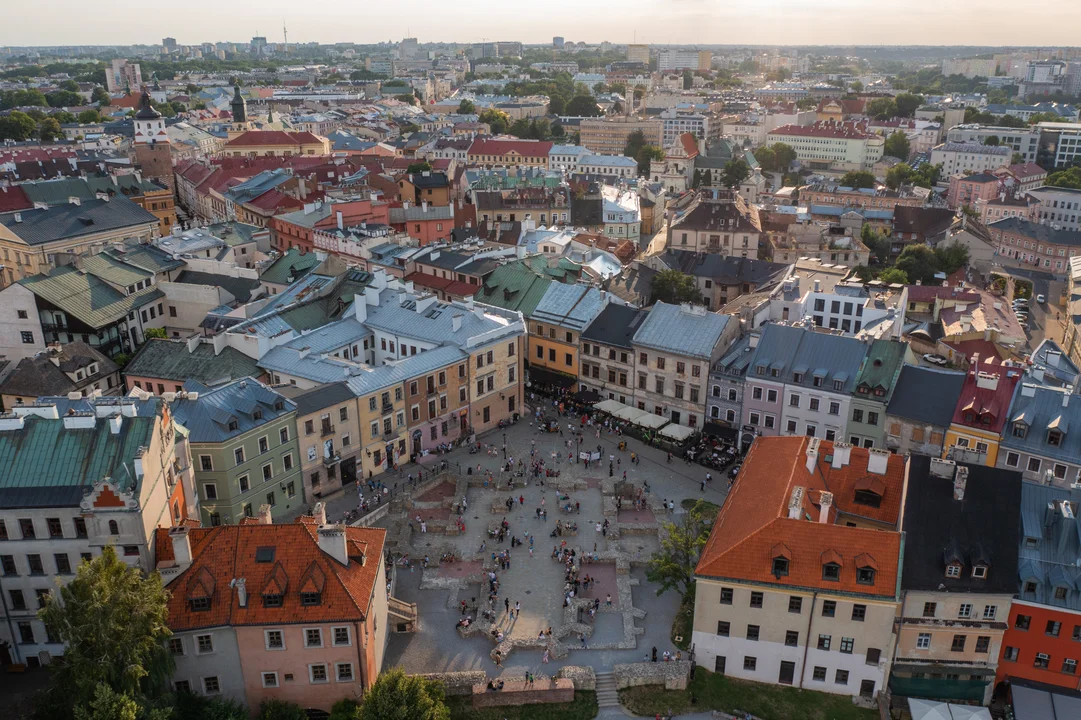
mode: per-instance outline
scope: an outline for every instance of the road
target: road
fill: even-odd
[[[1029,303],[1029,316],[1028,328],[1029,346],[1034,349],[1045,339],[1050,338],[1061,345],[1064,330],[1060,320],[1061,313],[1059,301],[1065,291],[1065,282],[1052,274],[1026,268],[1004,266],[996,269],[1015,278],[1020,278],[1030,281],[1033,286],[1033,297]],[[1043,295],[1047,301],[1043,304],[1035,303],[1035,296]]]

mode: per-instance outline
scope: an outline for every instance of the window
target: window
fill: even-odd
[[[1063,660],[1062,671],[1063,673],[1073,675],[1077,673],[1077,662],[1075,659],[1067,658]]]
[[[937,607],[937,603],[933,602],[925,602],[923,610],[923,617],[930,618],[935,617]]]
[[[931,633],[920,633],[916,638],[916,650],[928,650],[931,646]]]
[[[1004,647],[1004,652],[1003,656],[1005,660],[1012,661],[1018,661],[1019,652],[1018,648],[1009,646]]]
[[[841,685],[847,685],[849,680],[849,671],[845,670],[837,669],[835,676],[835,683]]]
[[[309,677],[311,683],[324,683],[328,682],[327,667],[325,664],[316,664],[309,666]]]
[[[16,589],[11,589],[9,593],[12,609],[18,611],[22,611],[27,609],[27,607],[22,590]]]
[[[717,630],[717,636],[728,637],[730,634],[730,623],[726,621],[718,621]]]
[[[839,649],[841,653],[848,654],[852,654],[854,646],[854,638],[842,637]]]
[[[862,622],[865,621],[866,615],[866,605],[862,604],[854,604],[852,610],[852,621]]]
[[[1058,637],[1060,633],[1061,627],[1061,622],[1049,620],[1045,627],[1045,634],[1049,636]]]
[[[261,672],[262,684],[264,688],[274,688],[278,687],[278,677],[276,672]]]
[[[321,628],[307,628],[305,631],[305,647],[311,648],[312,647],[322,647]]]
[[[994,620],[996,616],[997,612],[997,606],[991,605],[985,605],[985,608],[983,610],[983,620]]]
[[[171,637],[169,640],[168,648],[171,654],[178,656],[182,656],[185,654],[184,649],[183,639],[179,637]]]
[[[877,648],[868,648],[865,657],[865,663],[868,665],[876,665],[879,663],[881,656],[881,650]]]
[[[219,680],[217,676],[203,677],[204,694],[219,694],[221,691]]]
[[[337,663],[337,682],[353,682],[353,665],[350,663]]]
[[[58,518],[47,518],[47,524],[48,532],[50,538],[63,538],[63,531],[60,519]]]
[[[262,599],[264,607],[269,608],[279,608],[283,606],[283,596],[280,594],[274,593],[262,594]]]
[[[213,483],[205,483],[203,487],[204,487],[204,496],[206,500],[217,500],[218,498],[216,490],[216,485]]]
[[[45,575],[40,554],[28,554],[27,558],[29,566],[29,571],[30,575]]]
[[[956,564],[952,564],[947,566],[946,571],[946,576],[952,578],[959,578],[961,573],[961,569],[960,565]]]
[[[720,595],[720,604],[726,604],[731,605],[733,602],[733,589],[729,588],[722,588]]]
[[[34,336],[32,332],[27,331],[23,331],[20,333],[22,344],[34,344]]]
[[[17,575],[17,567],[13,555],[2,555],[0,558],[0,568],[2,571],[4,576],[10,576]]]
[[[280,443],[284,444],[289,441],[289,432],[288,427],[284,427],[280,429],[279,434]]]
[[[340,627],[335,627],[332,629],[333,635],[333,646],[346,646],[350,645],[350,635],[348,626],[344,626]]]
[[[975,651],[978,653],[985,653],[989,652],[990,640],[990,636],[978,636],[976,642]]]
[[[857,568],[857,584],[873,585],[875,580],[875,569],[868,567]]]
[[[1050,656],[1044,653],[1037,653],[1035,657],[1034,663],[1034,667],[1043,669],[1047,669],[1049,665]]]
[[[1018,614],[1015,619],[1015,629],[1023,630],[1027,631],[1030,627],[1031,621],[1031,616],[1023,615]]]
[[[23,539],[34,539],[36,536],[33,520],[24,518],[19,520],[21,535]]]
[[[210,653],[214,651],[212,639],[212,635],[202,635],[196,636],[197,653],[200,654]]]
[[[820,634],[818,638],[817,649],[826,651],[830,650],[831,640],[831,635]]]
[[[747,627],[747,639],[751,641],[758,641],[760,633],[760,625],[753,625],[749,624]]]
[[[840,565],[833,563],[827,563],[823,566],[823,570],[822,574],[823,580],[832,581],[839,581],[840,571]]]
[[[958,618],[966,619],[971,618],[972,614],[972,605],[969,603],[962,603],[959,607],[958,614]]]
[[[822,617],[835,617],[836,607],[836,601],[828,600],[824,600],[822,607]]]
[[[793,631],[789,630],[791,631],[786,631],[785,641],[785,645],[789,647],[796,647],[798,644],[798,639],[799,635],[798,631]]]
[[[825,667],[819,666],[814,666],[812,678],[815,681],[824,682],[826,679],[826,675],[827,671]]]
[[[18,622],[19,634],[21,643],[34,643],[35,639],[32,624],[27,621]]]
[[[752,672],[756,670],[757,658],[749,656],[745,656],[744,659],[743,667],[745,671],[752,671]]]
[[[761,608],[763,605],[763,600],[764,596],[762,592],[755,591],[751,593],[750,600],[750,607],[755,608]]]
[[[200,455],[200,465],[202,471],[213,471],[213,465],[211,456],[207,455]]]
[[[802,598],[798,596],[791,596],[789,600],[789,604],[788,608],[790,613],[800,613],[802,608]]]
[[[960,634],[955,634],[952,639],[951,650],[953,652],[964,652],[966,643],[967,636]]]
[[[58,574],[63,575],[71,574],[71,568],[70,561],[66,553],[59,553],[54,555],[54,559],[56,564]]]
[[[269,449],[269,439],[265,436],[263,436],[258,439],[258,447],[260,453],[266,453]],[[242,455],[240,461],[242,463]]]

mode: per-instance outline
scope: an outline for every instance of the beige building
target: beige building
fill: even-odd
[[[632,118],[587,118],[580,122],[580,144],[596,154],[622,155],[630,135],[637,130],[642,132],[648,145],[662,147],[663,123],[659,120],[644,120]]]
[[[297,428],[305,498],[318,499],[356,481],[363,434],[357,398],[345,382],[336,382],[301,392],[290,392],[286,386],[280,389],[297,404]]]

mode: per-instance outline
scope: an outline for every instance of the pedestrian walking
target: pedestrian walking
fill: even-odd
[[[510,607],[509,598],[505,598],[505,608],[508,615],[510,614]]]
[[[516,601],[515,606],[515,618],[519,617],[520,615],[520,602]]]
[[[608,607],[612,607],[612,598],[609,592],[607,595],[606,593],[606,606]]]
[[[542,663],[547,664],[548,664],[549,660],[549,652],[546,648],[542,656]]]

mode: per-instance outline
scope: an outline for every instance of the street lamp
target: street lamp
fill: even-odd
[[[577,437],[577,448],[578,452],[576,454],[576,464],[581,464],[580,453],[580,448],[582,439],[582,435],[580,433]]]
[[[506,434],[504,431],[503,436],[503,447],[502,445],[504,460],[508,459],[507,458]]]

